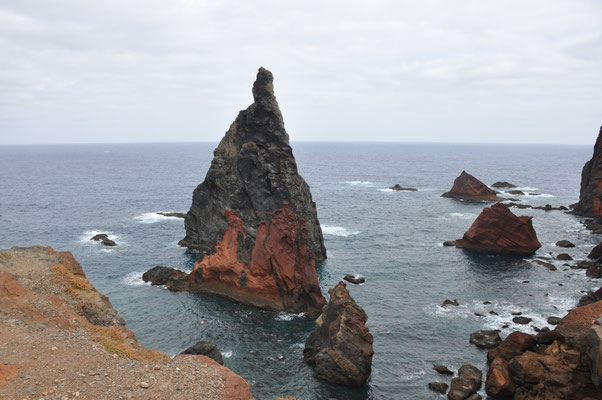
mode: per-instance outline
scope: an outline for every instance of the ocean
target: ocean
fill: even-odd
[[[532,258],[475,255],[441,245],[443,241],[460,238],[486,204],[441,198],[463,169],[489,184],[502,179],[516,184],[529,195],[519,197],[528,205],[568,205],[578,200],[581,169],[592,153],[592,146],[380,143],[292,143],[299,170],[310,186],[324,234],[329,259],[316,268],[324,294],[348,273],[366,277],[365,285],[348,284],[352,297],[368,312],[368,326],[374,337],[373,375],[363,388],[349,389],[316,380],[302,358],[304,343],[315,324],[298,315],[261,310],[204,294],[176,293],[142,283],[141,273],[159,264],[191,271],[196,255],[176,244],[185,235],[183,219],[159,216],[156,212],[186,212],[190,207],[193,189],[204,180],[216,143],[180,143],[176,144],[119,144],[0,146],[0,247],[42,245],[72,252],[95,287],[107,296],[142,344],[174,355],[200,340],[214,341],[224,356],[225,365],[246,379],[257,400],[294,396],[299,399],[442,399],[426,387],[429,381],[446,380],[431,369],[434,362],[455,369],[468,362],[486,371],[486,353],[468,342],[470,333],[479,329],[502,329],[502,336],[516,329],[534,333],[533,326],[547,327],[547,316],[562,316],[577,303],[582,291],[599,287],[600,283],[585,277],[583,270],[572,270],[556,260],[557,272],[532,263]],[[542,246],[536,256],[565,253],[582,260],[598,241],[580,223],[581,218],[558,211],[512,209],[516,214],[530,215]],[[119,246],[110,249],[88,239],[96,233],[107,233]],[[516,325],[511,322],[514,310],[534,319],[532,325]],[[571,249],[557,248],[553,243],[564,238],[578,245]],[[419,189],[415,192],[394,192],[387,188],[396,184]],[[444,299],[458,299],[459,307],[440,308]]]

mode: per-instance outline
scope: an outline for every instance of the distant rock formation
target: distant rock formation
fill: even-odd
[[[186,237],[180,241],[180,245],[210,253],[215,253],[217,244],[228,227],[225,210],[235,210],[242,223],[244,240],[239,250],[240,261],[247,263],[260,225],[271,221],[271,213],[281,208],[284,201],[289,202],[292,212],[304,220],[307,227],[309,248],[314,254],[318,263],[326,260],[326,251],[316,209],[308,185],[298,172],[280,110],[274,94],[272,72],[260,67],[252,90],[254,101],[247,109],[240,112],[215,150],[213,159],[204,181],[194,190],[191,207],[185,219]]]
[[[397,184],[396,184],[393,186],[388,188],[395,191],[419,191],[415,188],[403,187],[401,185]]]
[[[601,128],[594,147],[594,152],[592,157],[584,166],[582,172],[579,202],[573,206],[573,213],[578,215],[594,217],[595,216],[602,216],[602,126]]]
[[[353,299],[346,288],[346,283],[340,282],[334,288],[329,290],[330,300],[317,321],[317,327],[310,335],[305,344],[304,359],[314,370],[316,377],[337,384],[355,387],[361,386],[370,377],[373,352],[373,338],[365,324],[368,318],[365,312]]]
[[[256,228],[256,238],[249,238],[242,220],[236,210],[225,210],[227,227],[213,254],[206,254],[195,263],[193,271],[189,274],[166,267],[155,267],[144,274],[143,279],[154,284],[165,285],[172,291],[195,291],[219,295],[240,302],[263,308],[293,312],[305,312],[310,317],[317,317],[326,302],[321,292],[315,266],[315,257],[309,246],[306,222],[295,214],[285,201],[283,207],[271,213],[268,221],[262,223]]]
[[[101,233],[103,234],[98,234],[89,239],[95,241],[100,241],[103,245],[112,247],[117,245],[113,240],[109,238],[107,234]]]
[[[475,252],[495,254],[522,255],[528,255],[532,254],[541,247],[531,221],[532,217],[526,216],[517,216],[511,212],[507,206],[501,203],[497,203],[489,207],[485,207],[469,229],[462,238],[454,242],[455,246],[464,249]]]
[[[444,193],[441,197],[445,197],[475,201],[494,201],[502,199],[497,194],[497,192],[491,189],[478,179],[464,171],[454,180],[453,188],[448,192]]]
[[[506,181],[499,181],[492,184],[491,187],[496,188],[517,188],[518,186],[513,184]]]

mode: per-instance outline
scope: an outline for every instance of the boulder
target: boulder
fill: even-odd
[[[441,305],[441,307],[454,306],[459,306],[459,302],[455,299],[454,300],[446,299],[445,299]]]
[[[600,265],[596,265],[594,266],[590,266],[586,271],[586,276],[593,279],[597,279],[601,278],[602,274],[602,269]]]
[[[522,353],[522,352],[535,346],[537,342],[535,337],[526,333],[515,331],[508,335],[504,341],[497,347],[488,351],[487,357],[490,362],[499,357],[507,361],[509,361],[516,356]]]
[[[450,400],[465,400],[477,392],[480,388],[482,384],[482,371],[475,367],[469,364],[465,364],[458,370],[458,377],[452,379],[449,392],[446,397]]]
[[[562,261],[570,261],[574,259],[569,255],[570,254],[565,253],[561,253],[556,256],[556,259]]]
[[[454,375],[454,373],[445,366],[443,365],[438,364],[433,366],[433,370],[434,370],[439,373],[445,375]]]
[[[515,323],[524,325],[529,324],[532,320],[532,319],[527,317],[521,316],[517,316],[512,319],[512,321]]]
[[[482,349],[491,349],[497,347],[502,341],[499,334],[499,331],[495,330],[479,330],[470,334],[470,338],[469,342],[474,344],[478,347]]]
[[[443,382],[429,382],[428,385],[429,389],[439,393],[444,394],[446,393],[449,386],[447,383]]]
[[[416,191],[418,190],[414,188],[404,187],[400,186],[402,185],[396,184],[395,185],[389,188],[395,191]]]
[[[166,285],[174,281],[182,279],[185,279],[189,276],[185,272],[177,270],[173,268],[164,266],[156,266],[145,272],[142,276],[143,282],[149,282],[153,285]]]
[[[495,201],[500,199],[495,191],[486,186],[485,184],[473,176],[464,171],[454,180],[453,188],[450,191],[443,194],[442,197],[453,198],[474,201]]]
[[[215,253],[224,233],[229,228],[226,210],[235,210],[242,224],[242,245],[239,250],[239,261],[248,265],[254,244],[261,231],[260,226],[271,223],[273,213],[282,208],[283,202],[289,202],[291,211],[305,224],[307,248],[314,254],[316,262],[320,263],[326,259],[326,251],[316,209],[308,185],[298,172],[296,163],[278,104],[274,95],[273,76],[270,71],[260,67],[252,90],[254,101],[246,110],[241,111],[215,150],[213,159],[204,181],[194,190],[191,207],[185,218],[186,237],[180,241],[180,245],[210,253]]]
[[[517,255],[528,255],[532,254],[541,247],[531,221],[532,217],[524,216],[517,216],[511,212],[507,206],[501,203],[497,203],[492,206],[484,209],[461,239],[456,240],[456,246],[465,250],[482,253]]]
[[[587,257],[591,259],[595,259],[596,260],[602,257],[602,241],[601,243],[594,247],[588,255]]]
[[[595,291],[587,291],[586,294],[581,297],[577,305],[577,307],[579,307],[591,304],[596,302],[602,300],[602,287],[600,288],[594,292]]]
[[[305,361],[312,367],[317,378],[333,383],[353,387],[358,387],[365,383],[371,373],[371,366],[373,354],[373,338],[365,324],[368,318],[365,312],[351,297],[344,282],[340,282],[333,288],[329,290],[330,300],[316,322],[316,328],[307,339],[303,353]]]
[[[345,281],[355,284],[360,284],[365,283],[365,278],[361,277],[357,278],[353,275],[347,274],[344,278]]]
[[[592,326],[595,321],[602,317],[602,301],[598,301],[594,303],[572,309],[559,323],[556,328],[556,331],[562,336],[565,343],[580,351],[585,351],[586,347],[586,336],[588,335],[588,331]]]
[[[491,185],[491,187],[498,188],[515,188],[519,186],[517,186],[511,183],[504,181],[498,181]]]
[[[561,320],[561,318],[553,316],[551,316],[547,318],[547,320],[548,324],[553,325],[558,325],[558,324]]]
[[[602,214],[602,126],[594,146],[594,150],[592,158],[584,165],[582,172],[579,202],[573,206],[573,213],[578,215],[594,217]]]
[[[533,263],[540,265],[546,268],[551,271],[556,271],[557,269],[555,265],[551,263],[545,261],[539,260],[535,259],[537,260],[533,260]]]
[[[224,365],[223,361],[222,354],[212,342],[204,341],[199,341],[194,345],[188,348],[181,353],[182,355],[186,354],[193,355],[203,355],[208,357],[214,360],[220,364],[220,365]]]
[[[558,241],[554,244],[558,247],[567,248],[572,248],[576,246],[571,242],[567,240],[561,240],[559,241]]]
[[[506,191],[504,192],[510,194],[515,195],[524,195],[526,194],[522,191],[518,190],[509,190],[511,191]]]
[[[96,241],[100,241],[103,245],[112,247],[117,245],[114,241],[109,238],[107,234],[101,233],[103,234],[98,234],[92,237],[90,240]]]
[[[486,384],[486,393],[490,396],[496,399],[512,398],[516,389],[511,377],[507,361],[501,358],[495,358],[492,362],[487,373]]]

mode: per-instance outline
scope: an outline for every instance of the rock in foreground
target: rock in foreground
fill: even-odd
[[[484,209],[461,239],[455,241],[455,246],[474,252],[494,254],[523,255],[528,255],[532,254],[541,247],[531,221],[532,217],[524,216],[517,216],[511,212],[507,206],[501,203],[497,203],[492,206]]]
[[[594,152],[592,157],[584,166],[582,172],[579,202],[574,205],[573,212],[578,215],[594,217],[602,215],[602,126],[594,146]]]
[[[469,364],[466,364],[461,367],[458,372],[458,377],[452,379],[449,392],[447,395],[448,400],[464,400],[468,399],[480,389],[482,384],[482,371],[475,367]]]
[[[346,284],[341,282],[329,290],[330,300],[317,321],[317,327],[310,335],[305,344],[304,355],[304,360],[312,367],[317,378],[333,383],[347,386],[358,387],[365,383],[371,373],[371,367],[373,352],[373,338],[365,324],[368,317],[362,308],[356,304],[346,288]]]
[[[272,72],[260,67],[252,90],[254,101],[246,110],[241,111],[215,150],[213,159],[204,181],[194,190],[191,207],[185,219],[186,237],[180,241],[180,245],[210,253],[215,253],[225,231],[229,228],[225,216],[226,210],[235,210],[243,225],[242,233],[244,240],[239,261],[248,263],[251,250],[259,232],[257,226],[271,222],[271,214],[282,207],[283,202],[288,202],[293,213],[306,222],[308,247],[314,254],[318,263],[326,260],[326,251],[316,209],[308,185],[299,174],[279,107],[274,94]]]
[[[443,194],[442,197],[461,199],[473,201],[492,201],[501,200],[496,191],[493,190],[488,187],[482,182],[470,174],[464,171],[462,171],[461,175],[457,177],[454,181],[453,187],[450,191]]]

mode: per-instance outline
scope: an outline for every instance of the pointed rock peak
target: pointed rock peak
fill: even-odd
[[[273,78],[273,74],[268,70],[262,67],[260,67],[258,71],[256,81],[254,82],[252,91],[254,99],[256,103],[264,99],[273,100],[274,98]]]

